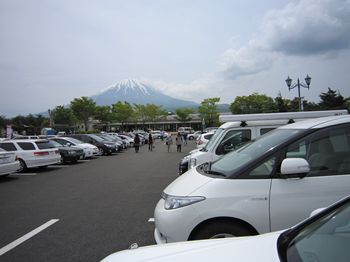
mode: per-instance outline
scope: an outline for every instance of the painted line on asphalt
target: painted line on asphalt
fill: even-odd
[[[69,167],[69,165],[68,165],[51,165],[47,167],[52,168],[59,168],[64,167],[62,168]]]
[[[34,236],[47,228],[55,223],[59,221],[59,219],[52,219],[35,229],[23,236],[12,242],[4,247],[0,249],[0,256],[11,250],[21,244]]]
[[[150,223],[154,223],[155,221],[155,219],[153,218],[149,218],[148,222]]]

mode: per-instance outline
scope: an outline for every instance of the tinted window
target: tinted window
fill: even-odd
[[[17,150],[14,144],[12,143],[2,143],[1,142],[0,147],[7,151],[17,151]]]
[[[245,130],[230,130],[226,133],[224,137],[220,143],[216,151],[217,154],[221,155],[237,149],[243,145],[251,140],[251,130],[247,129],[243,129]]]
[[[350,205],[349,203],[322,217],[316,221],[302,229],[290,242],[287,251],[287,255],[288,261],[334,261],[341,262],[349,261],[350,253],[349,244],[350,246],[350,232],[349,228],[350,222]]]
[[[340,174],[350,174],[350,128],[344,125],[342,126],[320,130],[290,145],[287,150],[286,155],[287,158],[304,158],[309,162],[311,170],[308,176],[316,176]]]
[[[34,143],[38,146],[39,149],[46,149],[55,148],[54,145],[53,145],[48,141],[38,141]]]
[[[20,148],[24,150],[35,150],[35,145],[34,147],[33,143],[29,142],[19,142],[17,143]]]
[[[260,134],[261,136],[275,129],[276,128],[261,128],[260,130]]]

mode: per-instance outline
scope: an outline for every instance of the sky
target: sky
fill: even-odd
[[[350,97],[350,0],[303,0],[297,1],[275,0],[68,0],[0,0],[0,115],[8,117],[44,112],[57,106],[67,104],[75,98],[94,95],[125,79],[134,79],[151,84],[164,93],[177,98],[198,102],[210,97],[220,97],[220,103],[232,103],[236,96],[246,96],[256,92],[274,97],[280,93],[283,98],[292,99],[298,96],[297,87],[289,91],[284,80],[289,76],[295,83],[298,78],[303,82],[307,74],[312,78],[310,89],[301,88],[301,96],[310,101],[319,102],[319,95],[331,88],[345,97]]]

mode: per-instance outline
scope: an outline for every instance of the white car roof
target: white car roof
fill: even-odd
[[[278,128],[280,129],[305,129],[318,128],[322,128],[326,127],[350,122],[350,115],[341,115],[337,116],[334,116],[317,118],[313,119],[304,120],[296,123],[286,125],[284,126]]]

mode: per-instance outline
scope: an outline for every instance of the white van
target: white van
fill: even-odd
[[[311,212],[318,208],[327,206],[336,201],[349,195],[350,189],[350,115],[328,117],[312,119],[280,127],[213,162],[200,165],[180,176],[163,190],[162,197],[154,210],[155,228],[154,236],[157,243],[162,243],[231,236],[241,236],[258,234],[285,229],[308,217]]]
[[[179,173],[180,175],[197,165],[217,160],[224,155],[238,148],[247,142],[267,133],[268,132],[280,126],[307,119],[337,115],[343,115],[348,113],[347,110],[331,110],[327,111],[292,112],[282,113],[249,114],[237,115],[220,115],[220,121],[225,123],[219,127],[206,145],[198,150],[191,151],[189,155],[185,156],[179,163]]]

